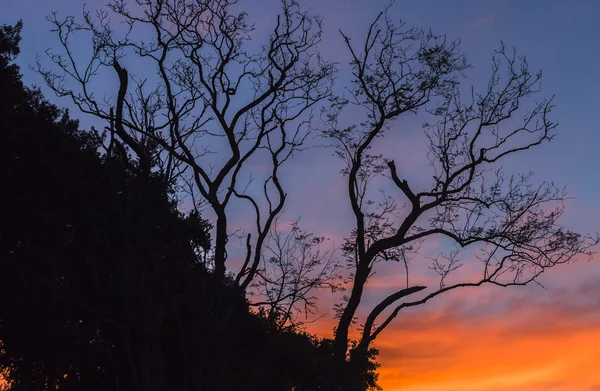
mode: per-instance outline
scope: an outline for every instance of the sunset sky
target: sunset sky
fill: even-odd
[[[380,382],[385,391],[600,391],[600,259],[580,262],[551,269],[541,280],[546,289],[536,285],[523,288],[468,288],[448,294],[419,307],[405,310],[374,343],[380,351]],[[487,82],[493,50],[502,42],[526,55],[533,70],[543,69],[545,96],[556,95],[553,117],[559,123],[557,139],[539,149],[511,160],[505,167],[512,172],[534,170],[534,182],[553,180],[560,186],[565,186],[575,199],[568,202],[564,224],[580,232],[600,231],[600,154],[600,130],[598,118],[600,111],[600,1],[590,0],[512,0],[432,0],[410,1],[397,0],[390,11],[398,20],[461,40],[461,47],[473,67],[464,83],[476,85]],[[288,214],[302,214],[302,224],[317,234],[324,235],[339,244],[352,228],[344,181],[339,174],[340,162],[331,157],[331,151],[317,148],[299,155],[286,169],[289,198]],[[20,58],[25,84],[43,85],[41,77],[28,69],[37,54],[56,44],[45,18],[53,9],[64,15],[80,15],[82,4],[79,0],[2,0],[0,23],[14,24],[19,18],[24,20]],[[388,1],[382,0],[299,0],[303,6],[324,17],[324,40],[320,49],[329,59],[341,62],[341,85],[349,58],[337,29],[358,40],[364,36],[369,24]],[[407,118],[379,149],[401,164],[411,182],[425,185],[429,167],[423,151],[423,136],[418,118]],[[363,311],[402,284],[402,270],[395,270],[396,265],[381,265],[367,287],[367,293],[361,307]],[[276,0],[239,0],[259,28],[272,26],[278,4]],[[339,296],[323,295],[320,304],[322,318],[308,329],[323,336],[330,335],[334,322],[331,309]],[[424,255],[434,255],[443,244],[433,241],[425,244]],[[67,107],[69,102],[58,100],[46,89],[42,88],[51,101]],[[432,284],[431,275],[415,276],[415,281]],[[94,0],[86,2],[91,9],[104,4],[106,0]],[[320,197],[306,197],[305,189],[318,189]],[[81,118],[84,127],[95,123],[81,116],[73,110],[72,116]]]

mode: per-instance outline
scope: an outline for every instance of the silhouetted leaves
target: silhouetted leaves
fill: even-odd
[[[184,216],[178,209],[171,182],[156,170],[145,171],[128,155],[126,146],[93,132],[81,131],[68,114],[45,100],[39,91],[23,87],[18,68],[11,62],[18,53],[20,25],[2,27],[0,34],[1,85],[0,124],[0,158],[2,191],[0,202],[0,342],[0,367],[11,390],[316,390],[329,383],[334,363],[331,343],[280,325],[279,321],[263,312],[252,313],[242,290],[230,279],[214,278],[210,263],[210,226],[196,209]],[[372,355],[361,365],[343,369],[349,374],[346,389],[376,382]],[[315,239],[303,235],[300,242],[310,249]],[[311,267],[314,253],[309,253],[306,263]],[[300,280],[312,282],[300,274]]]

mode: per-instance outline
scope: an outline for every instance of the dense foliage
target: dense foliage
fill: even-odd
[[[174,191],[159,174],[143,175],[123,144],[108,142],[96,131],[81,131],[67,113],[46,101],[39,90],[24,87],[18,67],[12,62],[19,52],[20,24],[0,27],[0,183],[4,184],[0,197],[0,367],[10,390],[317,390],[325,383],[332,364],[332,341],[316,338],[294,330],[282,331],[260,314],[251,312],[242,291],[229,280],[214,279],[206,262],[210,247],[209,225],[196,210],[184,216],[178,209]],[[344,389],[363,389],[376,384],[375,363],[369,357],[362,366],[355,363]]]

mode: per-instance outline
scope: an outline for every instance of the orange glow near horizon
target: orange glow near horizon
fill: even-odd
[[[596,368],[600,362],[600,314],[598,310],[600,287],[582,284],[573,286],[570,291],[558,289],[546,295],[537,296],[531,291],[515,295],[518,289],[479,288],[459,290],[449,295],[449,299],[438,305],[428,305],[402,313],[378,338],[373,345],[380,350],[379,384],[387,391],[600,391],[600,371]],[[334,321],[329,317],[308,325],[308,331],[323,337],[331,337]],[[505,307],[501,308],[486,312],[495,300]],[[356,339],[358,335],[355,329],[350,337]]]
[[[379,384],[387,391],[600,391],[600,372],[597,368],[600,361],[600,287],[595,263],[582,262],[560,268],[552,273],[548,291],[536,286],[516,288],[483,287],[458,290],[423,306],[409,309],[399,315],[379,336],[373,345],[380,350]],[[331,317],[308,327],[309,332],[330,337],[334,324]],[[569,277],[558,270],[570,271]]]
[[[480,324],[474,327],[463,327],[459,324],[432,325],[404,331],[399,327],[382,334],[374,345],[381,351],[377,361],[382,365],[379,369],[379,383],[385,391],[568,391],[600,391],[600,374],[596,368],[600,360],[600,327],[549,334],[541,330],[538,337],[529,333],[512,335],[504,325]],[[552,319],[548,318],[548,332],[552,329]]]
[[[397,330],[378,342],[382,352],[380,356],[380,383],[385,391],[477,391],[526,390],[530,391],[555,390],[587,390],[600,389],[600,376],[597,371],[597,364],[600,360],[600,329],[575,331],[571,333],[539,336],[506,334],[501,325],[486,324],[471,328],[461,328],[457,325],[435,326],[416,331],[404,332]],[[412,347],[408,354],[402,354],[401,343]]]

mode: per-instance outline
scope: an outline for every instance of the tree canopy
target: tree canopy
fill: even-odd
[[[131,389],[224,390],[239,389],[304,390],[317,389],[329,366],[331,343],[292,329],[280,329],[276,319],[263,312],[253,313],[234,280],[215,278],[213,269],[209,268],[210,224],[195,210],[185,215],[177,209],[177,198],[168,180],[159,173],[148,174],[118,140],[108,140],[96,131],[82,131],[66,112],[47,102],[38,90],[24,87],[17,66],[12,63],[18,51],[20,24],[0,28],[2,86],[0,112],[0,161],[4,186],[1,202],[0,253],[0,297],[4,298],[0,307],[0,367],[10,390]]]

